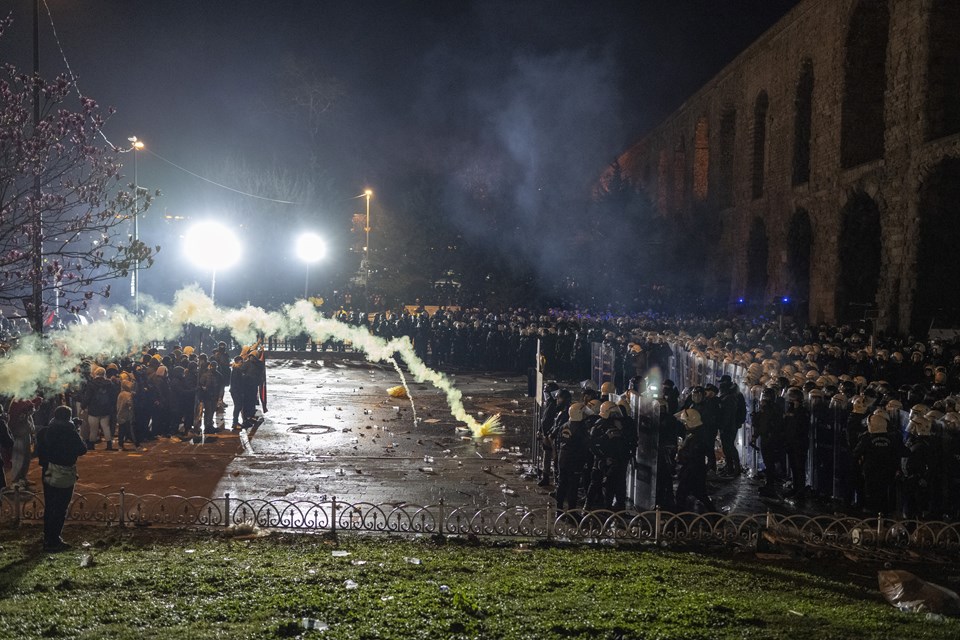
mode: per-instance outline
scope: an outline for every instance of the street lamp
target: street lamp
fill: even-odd
[[[184,248],[188,258],[198,266],[211,271],[212,275],[210,295],[211,299],[215,301],[215,294],[216,274],[217,270],[231,267],[239,260],[242,247],[237,237],[229,227],[214,221],[204,221],[196,224],[187,231]]]
[[[306,264],[305,275],[304,299],[308,298],[308,286],[310,269],[310,265],[324,258],[326,253],[326,245],[322,238],[316,234],[311,232],[306,232],[299,236],[296,243],[296,252],[299,259]]]
[[[364,254],[366,263],[366,275],[364,283],[365,290],[368,287],[370,272],[370,202],[373,192],[369,188],[364,191],[363,195],[366,201],[366,223],[365,227],[366,239],[364,250]]]
[[[138,214],[138,209],[139,193],[137,164],[138,156],[138,152],[144,148],[144,143],[135,136],[128,137],[134,156],[134,208],[133,215],[134,231],[133,235],[136,254],[134,267],[131,273],[131,295],[134,300],[135,311],[138,316],[140,311],[139,288],[139,271],[140,267],[139,248],[135,246],[139,243]]]

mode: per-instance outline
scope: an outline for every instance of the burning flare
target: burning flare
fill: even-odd
[[[389,388],[387,391],[388,395],[391,397],[399,399],[407,399],[408,395],[406,389],[401,385],[400,385]]]

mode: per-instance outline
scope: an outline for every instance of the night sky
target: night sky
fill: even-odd
[[[578,198],[616,155],[665,116],[789,10],[797,0],[710,0],[591,2],[363,2],[278,2],[150,0],[47,0],[66,56],[84,93],[117,110],[105,126],[106,135],[119,146],[137,134],[154,153],[218,182],[270,197],[304,203],[296,206],[269,204],[213,187],[142,151],[138,163],[139,184],[164,193],[144,220],[141,236],[164,245],[156,267],[143,278],[143,290],[163,298],[185,281],[202,278],[183,260],[179,246],[184,224],[163,223],[162,214],[235,219],[268,218],[274,228],[315,227],[333,236],[343,232],[362,201],[350,199],[368,186],[375,190],[375,207],[398,207],[406,183],[420,172],[442,177],[454,192],[479,182],[512,200],[516,250],[564,204]],[[4,2],[16,19],[0,43],[0,59],[30,70],[31,1]],[[272,256],[274,298],[253,301],[271,305],[290,299],[302,284],[302,268],[281,250],[266,251],[261,239],[249,243]],[[312,122],[288,98],[291,77],[313,81],[326,105]],[[239,302],[254,296],[246,290],[255,260],[217,278],[225,302]],[[66,69],[41,4],[41,73],[48,78]],[[454,195],[445,203],[454,222],[473,234],[486,227],[476,211],[462,212]],[[288,292],[276,282],[290,282]]]

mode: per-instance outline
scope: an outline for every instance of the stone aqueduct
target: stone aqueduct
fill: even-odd
[[[728,292],[729,299],[760,303],[789,294],[812,322],[844,322],[875,315],[878,329],[925,331],[935,319],[960,317],[960,272],[953,258],[960,253],[960,7],[957,0],[804,0],[657,127],[619,157],[624,176],[642,187],[674,230],[709,228],[710,286]]]

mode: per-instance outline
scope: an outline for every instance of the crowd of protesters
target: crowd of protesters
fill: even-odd
[[[15,484],[27,486],[27,474],[38,432],[52,420],[58,406],[67,406],[86,450],[101,448],[106,451],[142,450],[144,443],[161,438],[178,437],[186,441],[196,436],[214,434],[225,427],[226,393],[232,406],[232,429],[239,430],[259,426],[263,419],[258,413],[265,374],[262,346],[243,347],[235,357],[230,355],[226,342],[221,341],[209,354],[197,353],[192,346],[175,346],[165,354],[156,348],[144,349],[138,358],[85,359],[78,368],[81,382],[52,397],[10,400],[0,415],[4,472],[0,477],[0,487]]]

